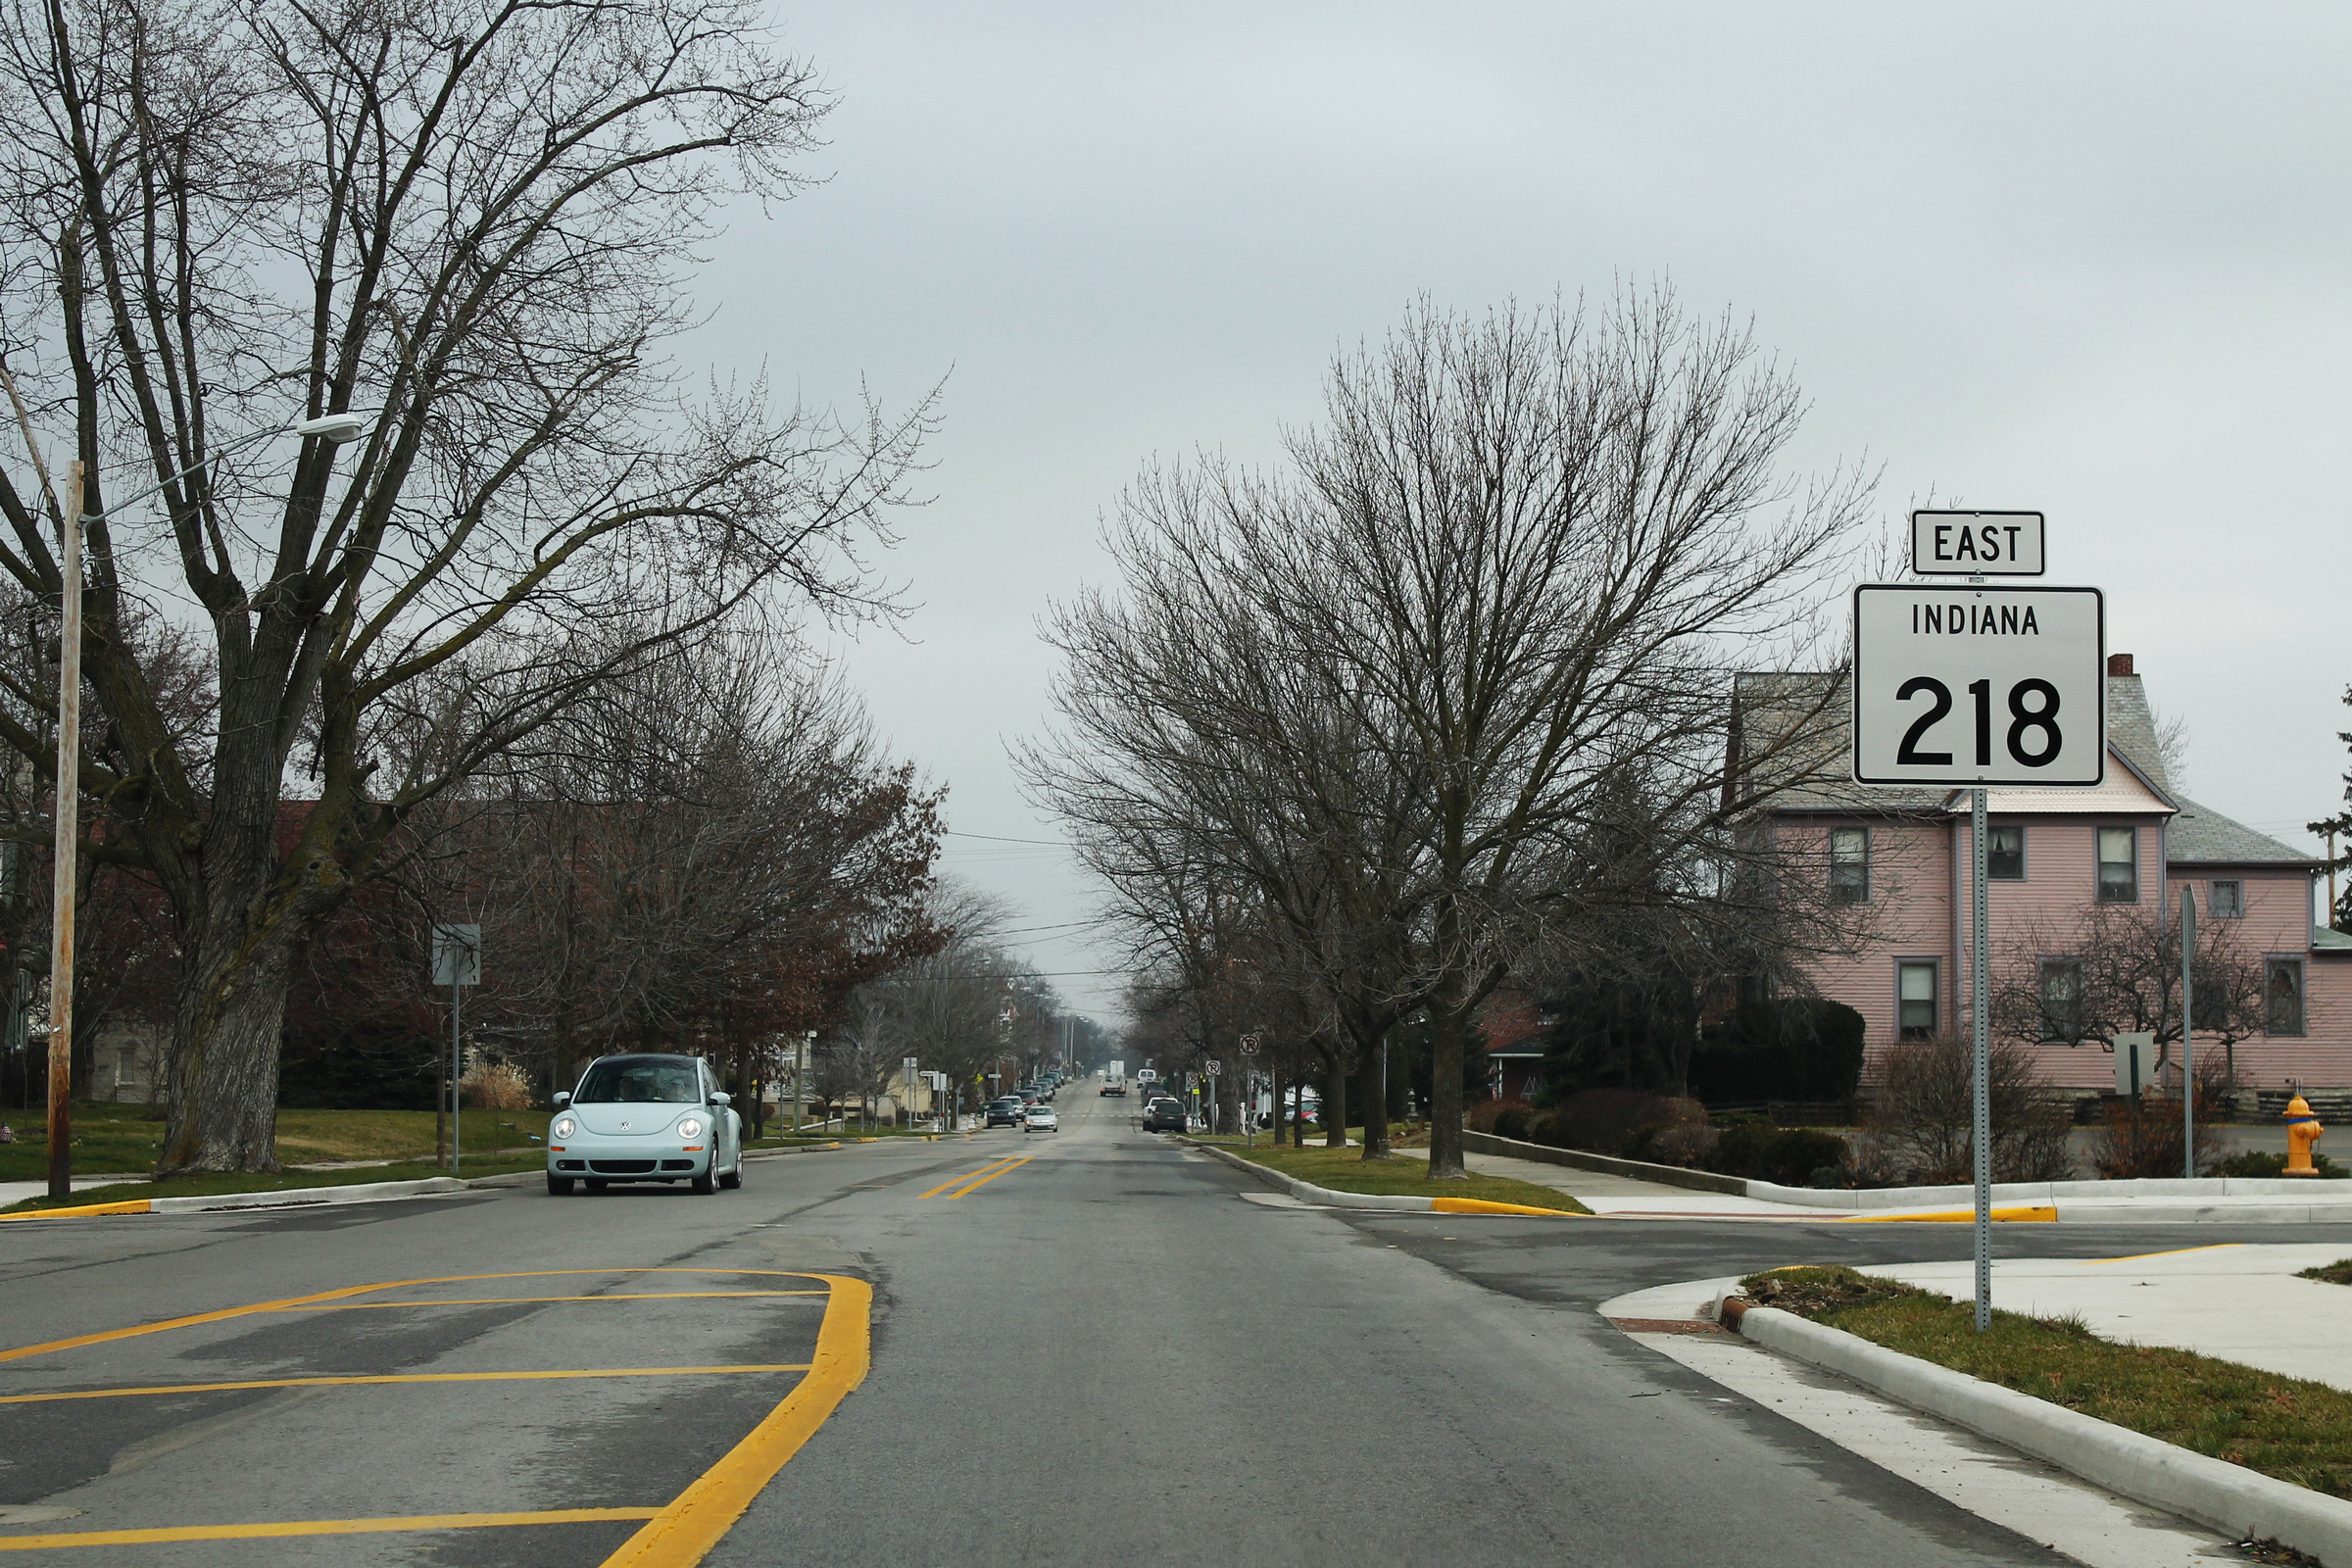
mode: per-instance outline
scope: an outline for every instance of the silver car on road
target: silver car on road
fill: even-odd
[[[740,1119],[704,1060],[692,1055],[638,1054],[600,1057],[589,1064],[572,1093],[557,1095],[547,1142],[547,1185],[551,1196],[567,1196],[580,1181],[593,1193],[614,1182],[687,1182],[698,1195],[741,1186]]]

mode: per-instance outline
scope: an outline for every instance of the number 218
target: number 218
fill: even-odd
[[[2052,761],[2061,751],[2062,737],[2057,721],[2061,697],[2052,683],[2035,677],[2014,683],[2007,695],[2007,707],[2011,719],[2004,738],[2008,756],[2027,767],[2041,767]],[[1923,752],[1918,748],[1931,729],[1952,711],[1952,692],[1940,679],[1922,675],[1907,679],[1896,692],[1897,702],[1908,702],[1920,694],[1932,698],[1932,707],[1908,727],[1896,757],[1897,765],[1952,765],[1951,752]],[[1990,680],[1978,679],[1965,688],[1974,701],[1975,765],[1984,766],[1992,764],[1993,710]],[[2039,736],[2039,746],[2029,749],[2029,737]]]

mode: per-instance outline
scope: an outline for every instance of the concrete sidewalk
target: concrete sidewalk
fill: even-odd
[[[2352,1254],[2352,1245],[2340,1243],[2274,1245],[2229,1244],[2165,1252],[2093,1259],[1998,1259],[1993,1266],[1992,1302],[1998,1308],[2044,1318],[2078,1314],[2095,1334],[2113,1341],[2180,1348],[2352,1391],[2352,1343],[2342,1331],[2352,1308],[2352,1288],[2296,1277],[2301,1269],[2329,1264]],[[1973,1296],[1973,1264],[1962,1261],[1878,1267],[1865,1270],[1962,1299]]]

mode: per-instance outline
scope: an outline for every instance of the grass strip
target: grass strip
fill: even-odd
[[[435,1147],[435,1116],[431,1110],[280,1108],[275,1117],[277,1154],[282,1162],[389,1159],[428,1161]],[[164,1129],[162,1108],[135,1103],[76,1102],[72,1108],[74,1170],[78,1174],[147,1175],[160,1155]],[[11,1126],[15,1142],[0,1145],[0,1181],[38,1180],[47,1172],[45,1111],[37,1107],[0,1109],[0,1121]],[[464,1145],[468,1154],[527,1144],[531,1136],[543,1136],[551,1113],[467,1107],[463,1116]]]
[[[2346,1258],[2328,1265],[2320,1266],[2299,1271],[2298,1277],[2333,1284],[2352,1286],[2352,1258]]]
[[[1574,1198],[1550,1188],[1507,1178],[1475,1175],[1463,1181],[1431,1181],[1426,1161],[1411,1157],[1365,1161],[1359,1150],[1271,1148],[1261,1143],[1253,1149],[1244,1149],[1238,1139],[1201,1139],[1291,1177],[1335,1191],[1377,1196],[1407,1196],[1481,1200],[1585,1214],[1592,1212]]]
[[[1752,1301],[1796,1313],[1882,1346],[2329,1496],[2352,1497],[2352,1392],[2183,1350],[2118,1344],[2093,1335],[2079,1317],[2044,1319],[1996,1310],[1988,1332],[1975,1333],[1973,1304],[1838,1266],[1773,1269],[1741,1281]]]
[[[268,1175],[222,1174],[162,1181],[139,1179],[113,1185],[80,1188],[60,1200],[38,1196],[8,1206],[0,1213],[151,1199],[294,1190],[383,1182],[409,1181],[449,1174],[445,1165],[421,1161],[329,1171],[289,1170]],[[466,1158],[460,1174],[466,1179],[502,1174],[542,1171],[546,1165],[543,1152],[536,1151],[507,1158]]]

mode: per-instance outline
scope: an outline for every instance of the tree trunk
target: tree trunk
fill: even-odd
[[[1365,1136],[1362,1157],[1368,1161],[1393,1157],[1390,1142],[1384,1065],[1385,1059],[1380,1043],[1374,1042],[1360,1050],[1358,1097],[1364,1106]]]
[[[1329,1092],[1325,1102],[1321,1108],[1325,1126],[1325,1147],[1336,1149],[1345,1148],[1347,1143],[1348,1107],[1348,1072],[1337,1052],[1325,1054],[1330,1069],[1326,1076]]]
[[[1279,1055],[1269,1061],[1274,1129],[1273,1143],[1278,1149],[1284,1142],[1283,1130],[1287,1121],[1285,1102],[1286,1083]]]
[[[309,922],[283,918],[250,944],[218,938],[202,941],[180,984],[169,1059],[171,1090],[163,1155],[158,1162],[159,1176],[205,1171],[275,1172],[274,1123],[282,1028],[294,958],[303,947]]]
[[[1461,1001],[1462,989],[1459,975],[1446,975],[1426,1008],[1431,1049],[1430,1172],[1432,1179],[1467,1179],[1463,1160],[1462,1122],[1464,1110],[1463,1065],[1471,1009]]]

